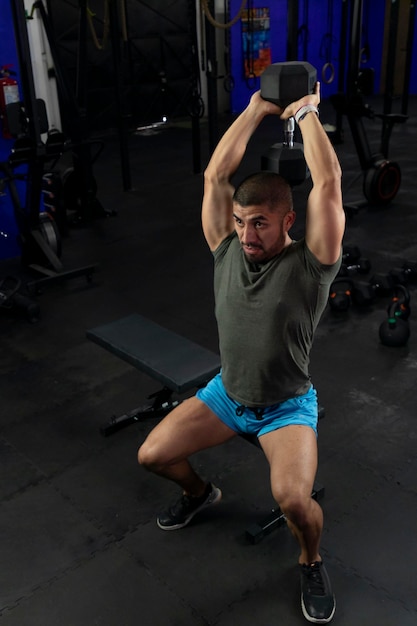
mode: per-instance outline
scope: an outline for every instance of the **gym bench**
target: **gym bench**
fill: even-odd
[[[126,426],[146,417],[162,417],[172,410],[179,402],[172,399],[173,393],[182,394],[194,388],[203,387],[220,369],[220,359],[218,355],[136,313],[87,331],[87,338],[96,343],[162,384],[162,389],[148,397],[154,401],[119,417],[114,417],[99,430],[105,437]]]
[[[163,417],[180,403],[172,397],[174,393],[181,394],[203,386],[220,370],[220,357],[209,350],[161,326],[138,314],[131,315],[86,331],[86,337],[162,384],[162,388],[148,398],[151,402],[119,417],[113,417],[99,430],[105,437],[131,424],[147,417]],[[277,507],[266,519],[249,527],[246,532],[247,537],[251,543],[257,543],[267,534],[286,522],[283,513]],[[315,483],[312,494],[313,499],[318,499],[324,495],[324,488]],[[260,448],[256,435],[242,435],[243,439]],[[320,408],[319,419],[324,416],[324,410]]]

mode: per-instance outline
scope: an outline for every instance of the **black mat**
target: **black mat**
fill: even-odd
[[[37,298],[42,314],[36,325],[5,313],[0,319],[0,455],[2,466],[0,485],[0,610],[2,626],[250,626],[293,626],[304,623],[299,604],[297,546],[285,527],[252,546],[245,539],[245,529],[273,507],[266,462],[260,451],[240,439],[195,456],[196,469],[223,489],[223,501],[194,520],[186,530],[165,534],[156,527],[155,514],[178,495],[175,487],[137,467],[136,450],[156,421],[146,419],[106,439],[99,432],[100,425],[110,417],[136,407],[159,387],[152,378],[87,340],[86,331],[137,313],[216,353],[217,340],[212,291],[212,258],[201,235],[200,210],[203,177],[192,173],[191,127],[179,124],[152,136],[131,136],[129,145],[134,189],[122,192],[117,136],[110,133],[95,168],[101,204],[118,210],[118,216],[95,220],[89,227],[72,229],[63,243],[65,266],[99,264],[90,284],[82,277],[46,288]],[[417,619],[414,567],[417,555],[415,546],[417,439],[415,402],[417,331],[414,310],[417,285],[411,284],[411,336],[406,348],[382,347],[377,333],[390,299],[382,297],[364,311],[353,307],[339,316],[326,309],[311,357],[311,372],[327,415],[319,427],[320,463],[318,477],[327,490],[322,503],[325,516],[322,551],[335,589],[338,604],[333,624],[340,626],[414,626]],[[375,272],[385,272],[406,260],[417,259],[416,101],[412,99],[408,123],[393,129],[389,157],[400,162],[403,179],[399,193],[390,206],[364,209],[348,220],[345,243],[359,246]],[[362,198],[359,163],[347,128],[344,143],[336,147],[343,169],[346,201]],[[264,123],[252,141],[240,175],[259,169],[261,152],[278,138],[272,123]],[[293,234],[296,238],[303,233],[304,205],[309,183],[294,191],[298,218]],[[17,258],[0,262],[0,273],[16,273],[28,279]],[[378,145],[380,128],[378,120],[365,120],[372,144]],[[206,126],[202,126],[202,161],[208,160]],[[333,122],[332,111],[323,103],[321,119]],[[221,119],[223,129],[231,120]]]

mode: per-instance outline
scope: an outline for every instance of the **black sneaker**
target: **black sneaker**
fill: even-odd
[[[166,511],[160,514],[157,518],[157,523],[160,528],[164,530],[175,530],[185,527],[198,512],[207,507],[220,501],[222,496],[221,490],[210,483],[208,483],[205,493],[199,497],[193,497],[188,495],[184,495]]]
[[[331,621],[334,615],[336,606],[335,599],[327,572],[322,562],[315,562],[309,565],[300,565],[301,591],[301,604],[304,617],[310,622],[320,624],[327,623]]]

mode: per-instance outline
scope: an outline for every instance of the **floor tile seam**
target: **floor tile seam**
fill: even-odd
[[[377,476],[381,479],[380,484],[367,490],[363,492],[360,496],[350,508],[343,511],[339,516],[332,518],[331,525],[332,527],[343,523],[351,517],[361,507],[364,502],[366,503],[369,499],[375,495],[382,489],[386,486],[387,481],[385,477],[381,475]],[[326,516],[326,510],[325,493],[322,507]]]
[[[234,608],[240,606],[247,601],[249,596],[253,593],[264,588],[261,583],[256,583],[242,588],[240,597],[230,601],[226,607],[216,613],[214,620],[210,622],[210,626],[216,626],[219,622],[220,619],[224,616],[226,617],[228,613],[232,612]]]
[[[373,579],[360,573],[357,568],[346,564],[346,562],[336,555],[332,554],[330,555],[329,551],[325,548],[321,546],[321,552],[323,556],[323,561],[325,561],[326,565],[335,566],[339,567],[346,574],[351,575],[366,583],[373,589],[379,593],[382,592],[387,599],[399,605],[410,614],[417,614],[417,608],[414,608],[407,605],[405,601],[392,594],[387,588],[382,585],[377,584]]]
[[[352,459],[351,457],[345,455],[340,449],[332,448],[331,456],[327,454],[326,465],[330,459],[338,458],[340,464],[340,460],[344,458],[351,464],[359,468],[368,472],[371,472],[374,477],[383,479],[388,482],[395,480],[395,477],[401,472],[407,469],[410,459],[409,455],[404,455],[403,462],[398,464],[388,473],[382,472],[373,466],[356,458]]]
[[[79,398],[81,394],[85,394],[86,397],[90,390],[87,386],[80,390],[81,385],[77,389],[77,397],[68,399],[66,395],[62,393],[62,400],[56,400],[55,402],[51,402],[51,398],[48,398],[46,406],[39,408],[38,410],[28,409],[28,413],[24,415],[19,419],[14,418],[12,422],[0,426],[0,433],[4,432],[9,427],[14,427],[26,423],[26,422],[33,423],[38,416],[43,417],[46,411],[49,413],[60,409],[63,407],[69,407],[72,401],[77,402],[79,407]]]
[[[404,455],[404,459],[402,463],[397,463],[394,468],[394,465],[390,472],[386,472],[380,471],[373,466],[359,460],[352,461],[352,462],[362,469],[368,472],[371,472],[373,476],[382,480],[386,483],[393,483],[398,475],[402,472],[406,470],[409,463],[409,457]],[[376,492],[380,487],[375,487]]]
[[[53,484],[54,480],[65,474],[68,469],[72,469],[74,465],[73,461],[62,467],[58,470],[50,474],[47,474],[29,457],[16,448],[12,443],[5,439],[1,438],[2,443],[9,447],[32,468],[37,471],[39,475],[38,479],[33,481],[11,493],[2,497],[0,501],[5,502],[12,501],[26,492],[36,488],[43,484],[48,484],[65,499],[69,501],[69,496],[66,496],[57,486]],[[100,456],[104,450],[100,448],[101,449],[85,449],[85,458],[79,458],[78,462],[86,460],[90,460],[94,456]]]
[[[110,542],[114,542],[118,541],[118,537],[113,532],[107,528],[105,524],[96,517],[88,510],[84,507],[79,505],[79,504],[74,497],[65,492],[65,490],[54,483],[53,478],[59,477],[59,474],[46,480],[57,494],[70,505],[73,510],[81,516],[83,520],[93,525],[94,528],[105,536]],[[97,450],[97,457],[99,453]],[[71,465],[68,466],[70,469]]]
[[[138,555],[128,548],[124,542],[125,539],[141,526],[145,526],[151,523],[150,520],[144,524],[137,523],[136,528],[129,529],[122,538],[116,540],[116,544],[121,549],[140,566],[144,568],[153,581],[160,585],[183,606],[187,608],[187,610],[191,611],[192,615],[202,620],[201,625],[204,626],[213,626],[213,623],[200,614],[201,612],[175,591],[169,583],[169,578],[164,578],[156,574],[155,569],[145,560],[138,558]]]
[[[224,614],[224,610],[220,610],[214,617],[214,621],[204,617],[198,609],[192,605],[184,598],[178,595],[178,594],[169,583],[169,579],[156,575],[154,570],[146,561],[139,559],[136,554],[125,545],[123,545],[123,540],[128,534],[132,534],[134,530],[133,528],[123,539],[118,540],[118,544],[121,544],[126,553],[145,569],[152,578],[166,589],[183,605],[201,620],[203,620],[202,624],[209,626],[215,626],[220,618]],[[250,593],[260,588],[262,583],[257,582],[242,589],[242,595]],[[227,610],[242,603],[246,599],[241,597],[227,605]],[[144,524],[138,524],[137,528],[144,525]],[[149,520],[145,525],[152,523]]]
[[[350,507],[349,510],[345,510],[338,516],[332,518],[330,527],[339,526],[352,517],[359,508],[371,498],[375,496],[386,487],[388,483],[401,489],[402,493],[404,493],[415,496],[417,493],[410,488],[403,488],[396,480],[394,476],[392,481],[381,475],[380,476],[381,480],[379,485],[363,493],[353,506]],[[326,510],[325,499],[322,505],[325,516],[326,514]]]
[[[22,487],[11,493],[6,495],[1,498],[0,502],[4,503],[8,502],[12,502],[27,492],[38,487],[44,483],[46,483],[48,479],[44,476],[38,478],[38,480],[30,482],[30,483]]]
[[[73,468],[71,463],[54,474],[48,476],[39,468],[25,455],[22,455],[17,449],[17,453],[22,457],[34,468],[40,473],[39,480],[38,480],[27,485],[7,496],[3,497],[1,501],[6,502],[12,501],[25,493],[42,485],[48,485],[65,501],[86,521],[90,523],[99,531],[104,532],[111,542],[119,539],[112,532],[105,528],[105,525],[86,509],[80,506],[75,499],[54,483],[54,480],[64,474],[66,470]],[[94,455],[98,456],[101,454],[101,450],[96,450]],[[90,460],[92,455],[90,452],[87,458]],[[13,448],[12,444],[8,444]]]
[[[46,580],[39,582],[29,591],[18,598],[12,603],[0,608],[0,617],[8,611],[12,612],[16,607],[17,609],[22,602],[32,599],[38,592],[42,592],[50,588],[55,583],[61,580],[70,573],[78,569],[95,558],[97,554],[103,553],[110,549],[114,544],[118,548],[117,543],[113,541],[109,541],[100,548],[95,550],[88,555],[75,561]]]
[[[37,472],[38,476],[36,480],[32,481],[13,492],[9,494],[2,497],[0,501],[5,502],[12,501],[16,497],[20,496],[27,491],[38,486],[44,482],[45,482],[49,479],[45,474],[28,456],[24,454],[13,444],[1,435],[0,440],[5,447],[10,449],[16,455],[20,458],[24,460],[33,470]]]

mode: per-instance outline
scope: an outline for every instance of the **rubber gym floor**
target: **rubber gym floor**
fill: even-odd
[[[117,216],[95,219],[91,225],[71,229],[62,244],[65,270],[97,263],[91,283],[80,277],[46,287],[36,297],[42,314],[36,324],[1,310],[0,363],[1,554],[0,603],[2,626],[273,626],[294,626],[305,623],[300,607],[296,544],[286,527],[280,527],[255,544],[249,542],[245,531],[273,509],[266,461],[259,450],[238,437],[227,445],[195,455],[194,462],[199,471],[223,490],[223,501],[195,518],[186,530],[164,533],[155,524],[155,514],[179,495],[176,487],[138,467],[136,450],[157,421],[153,418],[140,421],[106,438],[99,431],[108,420],[143,404],[161,386],[156,381],[87,339],[87,330],[136,312],[216,352],[218,346],[212,296],[212,260],[200,230],[201,174],[193,174],[191,130],[188,122],[169,124],[162,132],[132,134],[128,140],[133,189],[123,192],[118,136],[112,132],[105,135],[105,149],[94,167],[100,202],[107,211],[116,210]],[[416,626],[417,600],[414,565],[417,561],[417,419],[415,405],[417,365],[417,331],[414,305],[417,283],[410,282],[410,337],[405,347],[382,346],[378,331],[387,314],[390,296],[381,296],[365,309],[353,305],[342,314],[327,308],[318,329],[311,359],[311,373],[326,414],[319,427],[319,481],[326,489],[321,502],[325,516],[322,549],[338,604],[333,623],[342,626]],[[417,99],[410,98],[407,123],[393,127],[388,158],[399,163],[402,174],[400,191],[389,206],[365,207],[348,217],[344,245],[357,246],[373,267],[364,280],[417,259],[417,167],[415,149],[417,138]],[[348,125],[344,119],[344,142],[335,146],[342,165],[345,203],[363,200],[360,167]],[[260,155],[272,144],[283,140],[276,120],[267,119],[252,139],[237,178],[260,167]],[[309,181],[294,190],[298,218],[292,233],[295,239],[302,235]],[[16,258],[0,262],[0,273],[33,279]],[[378,118],[363,121],[373,150],[378,150],[381,127]],[[207,123],[201,122],[201,169],[208,160]],[[323,101],[321,120],[334,124],[333,110]],[[222,133],[232,119],[221,115],[218,128]],[[376,98],[375,110],[383,108]]]

